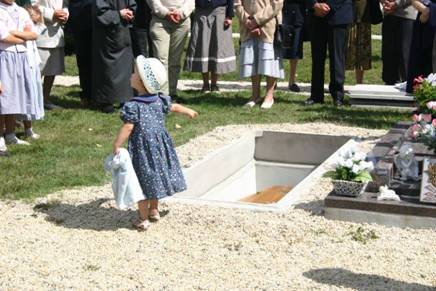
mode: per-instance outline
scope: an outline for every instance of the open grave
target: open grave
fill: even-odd
[[[298,198],[301,192],[309,187],[320,178],[325,171],[322,166],[330,163],[339,149],[346,147],[351,137],[267,131],[256,131],[209,155],[193,166],[185,170],[185,176],[188,186],[188,190],[173,196],[172,200],[187,202],[266,211],[283,211],[289,208]]]

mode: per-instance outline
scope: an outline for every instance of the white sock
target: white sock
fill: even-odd
[[[7,149],[4,137],[2,136],[0,136],[0,151],[7,151]]]
[[[34,132],[32,128],[26,128],[25,130],[25,134],[26,136],[31,138],[34,139],[39,139],[40,137],[39,135]]]
[[[29,145],[31,144],[27,142],[17,138],[15,134],[16,133],[5,134],[5,140],[7,144],[27,145]]]

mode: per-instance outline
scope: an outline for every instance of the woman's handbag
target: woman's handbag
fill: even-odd
[[[274,35],[273,45],[275,49],[281,49],[283,45],[282,34],[282,25],[278,23],[277,17],[276,19],[276,26],[275,30]]]
[[[274,48],[282,49],[283,48],[291,48],[295,39],[295,30],[293,26],[291,25],[281,24],[277,24],[276,27],[274,35]]]

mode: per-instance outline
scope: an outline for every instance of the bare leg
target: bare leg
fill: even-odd
[[[149,214],[151,215],[155,215],[159,213],[158,210],[158,200],[156,199],[150,199],[149,210]]]
[[[289,86],[296,83],[296,73],[297,65],[299,60],[297,59],[291,59],[290,61],[289,59],[290,69],[289,82]]]
[[[46,104],[50,103],[49,100],[50,95],[51,91],[55,78],[55,76],[44,76],[43,86],[43,90],[44,102]]]
[[[202,91],[208,91],[210,90],[209,81],[209,72],[205,72],[207,73],[202,73],[203,83]]]
[[[139,219],[142,220],[147,220],[149,215],[149,201],[151,200],[142,200],[138,202],[138,207]]]
[[[219,79],[219,74],[215,73],[216,72],[211,72],[211,85],[214,86],[212,85],[217,85],[218,77]]]
[[[276,82],[276,78],[267,76],[266,81],[267,79],[267,85],[266,90],[265,101],[267,102],[271,102],[274,98],[274,89]]]
[[[15,116],[13,115],[6,115],[4,116],[5,120],[5,126],[6,130],[5,133],[8,134],[14,134],[15,132]]]
[[[252,83],[252,96],[250,100],[251,100],[256,102],[260,97],[260,85],[261,77],[260,75],[256,75],[251,77]]]
[[[32,127],[32,122],[30,121],[23,121],[24,126],[25,130],[33,128]]]
[[[0,115],[0,137],[4,137],[3,136],[5,132],[5,115]]]
[[[5,127],[5,117],[4,115],[0,115],[0,157],[2,156],[6,156],[8,155],[7,148],[4,137]]]
[[[355,70],[356,84],[363,84],[364,72],[365,71],[361,69],[357,69]]]

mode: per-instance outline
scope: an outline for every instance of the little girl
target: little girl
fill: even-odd
[[[181,105],[171,103],[171,98],[160,94],[167,81],[167,75],[164,65],[158,60],[154,58],[146,58],[141,55],[136,58],[135,70],[130,79],[131,85],[138,92],[139,96],[135,97],[125,104],[121,113],[121,119],[125,122],[113,144],[113,154],[118,154],[121,146],[128,137],[129,139],[128,148],[134,168],[143,192],[144,199],[138,202],[139,219],[132,224],[139,230],[146,230],[150,225],[150,221],[156,221],[160,218],[158,210],[158,199],[173,195],[186,189],[184,177],[171,139],[165,127],[164,114],[171,111],[185,114],[194,119],[198,113]]]
[[[15,115],[28,114],[32,115],[36,113],[36,108],[35,99],[32,95],[31,88],[32,84],[31,73],[25,41],[36,39],[37,35],[33,32],[26,29],[32,26],[32,22],[28,14],[25,10],[14,3],[14,0],[0,0],[0,81],[2,85],[2,89],[0,95],[0,146],[5,153],[6,151],[6,146],[4,146],[3,134],[5,134],[6,143],[15,144],[29,144],[17,138],[15,134]]]
[[[33,131],[32,126],[32,120],[41,120],[44,116],[44,103],[41,77],[40,70],[41,59],[40,58],[35,40],[31,39],[26,41],[27,52],[31,74],[32,85],[31,90],[35,103],[35,114],[20,116],[23,120],[25,131],[25,136],[32,139],[39,139],[40,136]],[[37,6],[25,5],[24,9],[28,12],[33,24],[28,26],[24,27],[24,31],[32,32],[38,34],[38,32],[43,25],[43,21],[41,12]]]

